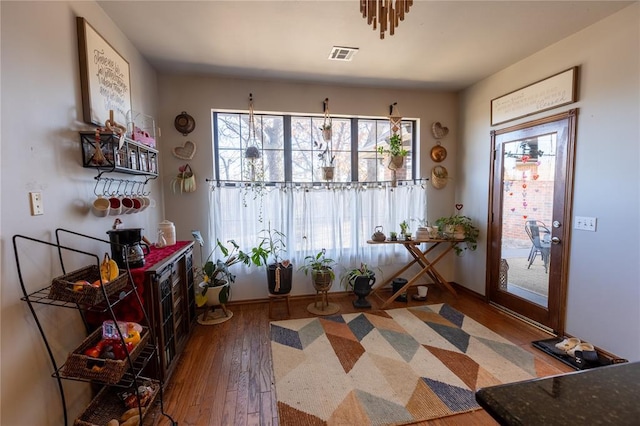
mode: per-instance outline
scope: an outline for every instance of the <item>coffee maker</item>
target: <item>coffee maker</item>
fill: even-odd
[[[112,260],[115,260],[119,267],[123,269],[127,268],[132,269],[144,266],[145,262],[144,255],[149,253],[149,246],[142,242],[142,228],[130,228],[128,229],[118,229],[107,231],[111,245]],[[143,247],[147,249],[145,251]]]

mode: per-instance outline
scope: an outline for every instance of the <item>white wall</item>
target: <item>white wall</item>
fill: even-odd
[[[157,97],[155,72],[94,2],[4,2],[0,3],[2,44],[1,59],[2,126],[1,131],[1,349],[1,425],[59,425],[64,423],[56,381],[51,376],[52,370],[42,341],[26,304],[22,302],[11,237],[20,234],[53,242],[53,231],[60,227],[102,238],[113,223],[113,218],[96,218],[89,213],[88,203],[93,197],[95,171],[82,168],[78,131],[94,128],[82,122],[81,100],[75,16],[83,16],[130,64],[133,109],[156,116]],[[37,309],[49,334],[54,352],[63,358],[84,339],[85,333],[76,310],[38,305]],[[33,291],[49,284],[52,277],[61,274],[56,256],[39,245],[21,245],[21,258],[27,289]],[[79,382],[65,381],[71,423],[90,401],[90,386]],[[155,230],[161,216],[161,184],[153,183],[151,190],[160,202],[160,207],[124,218],[125,225]],[[45,215],[29,216],[28,191],[42,191]],[[64,243],[99,255],[108,250],[108,245],[70,238]],[[75,268],[88,264],[86,259],[70,256],[67,266]],[[126,178],[130,175],[114,174]]]
[[[421,165],[421,176],[428,177],[434,164],[429,155],[430,149],[436,144],[430,130],[432,122],[439,121],[451,131],[442,143],[448,151],[448,157],[441,164],[447,167],[455,183],[457,176],[453,160],[456,156],[457,95],[450,93],[410,90],[377,89],[215,77],[193,76],[159,75],[160,99],[160,124],[163,128],[165,145],[163,153],[163,171],[165,186],[166,218],[175,223],[178,237],[182,239],[191,239],[190,230],[199,228],[205,236],[208,228],[208,195],[204,178],[213,178],[213,167],[211,109],[247,110],[249,93],[253,93],[255,112],[291,112],[323,115],[323,99],[328,98],[332,115],[388,116],[390,103],[397,102],[398,113],[407,118],[418,119],[423,131],[418,137],[420,153],[418,157]],[[196,157],[189,162],[198,180],[198,189],[195,193],[175,194],[171,193],[169,182],[177,174],[179,166],[186,162],[170,155],[172,148],[183,144],[188,139],[197,145]],[[449,215],[454,212],[453,185],[437,191],[430,185],[426,185],[429,199],[427,217],[432,221],[443,215]],[[266,282],[263,271],[257,271],[254,278],[241,283],[240,277],[234,287],[234,301],[267,297]],[[195,130],[187,136],[180,134],[173,125],[175,117],[183,111],[193,116],[196,122]],[[310,279],[300,272],[294,279],[295,285],[292,294],[314,294]],[[453,261],[446,259],[442,263],[441,271],[447,276],[451,275]],[[332,291],[341,291],[340,286],[333,285]]]
[[[636,3],[620,12],[581,31],[509,67],[464,91],[461,95],[460,110],[460,146],[457,161],[462,179],[458,182],[456,198],[470,207],[470,214],[484,224],[487,215],[490,142],[490,100],[576,65],[580,66],[579,101],[575,104],[499,126],[505,127],[572,108],[578,108],[573,215],[598,217],[597,232],[571,231],[566,332],[625,358],[640,361],[640,177],[639,173],[640,141],[639,119],[640,115],[640,6]],[[486,244],[482,241],[477,254],[461,259],[455,280],[484,295],[484,287]],[[481,233],[486,236],[486,226]]]

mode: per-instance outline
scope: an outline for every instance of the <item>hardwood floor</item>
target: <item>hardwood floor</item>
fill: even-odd
[[[179,425],[278,425],[275,395],[271,366],[271,356],[269,330],[268,305],[267,301],[229,305],[234,317],[222,324],[205,326],[197,324],[164,391],[164,408]],[[569,367],[531,347],[531,341],[550,337],[546,333],[499,311],[470,292],[460,290],[457,298],[445,291],[430,285],[427,302],[418,302],[411,300],[407,303],[395,302],[387,309],[425,304],[446,303],[496,332],[562,371],[572,371]],[[492,425],[496,424],[483,409],[472,412],[420,423],[426,425]],[[301,318],[313,316],[305,309],[314,298],[291,298],[291,318]],[[356,312],[350,302],[356,298],[350,293],[330,294],[329,301],[340,305],[340,313]],[[170,425],[169,421],[156,410],[145,419],[145,425]],[[283,319],[286,312],[285,303],[278,303],[274,311],[275,319]],[[375,310],[382,303],[375,297],[368,297]]]

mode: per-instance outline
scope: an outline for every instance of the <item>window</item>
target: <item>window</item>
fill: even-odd
[[[255,136],[250,132],[249,115],[244,113],[213,112],[215,171],[217,179],[211,186],[209,243],[233,239],[244,249],[250,249],[260,242],[261,231],[269,226],[286,234],[287,257],[299,265],[306,256],[323,249],[345,269],[363,262],[378,265],[404,259],[407,251],[396,245],[372,246],[366,243],[377,226],[383,226],[384,232],[399,231],[399,223],[404,220],[423,219],[426,211],[425,188],[413,180],[414,170],[413,158],[416,121],[407,120],[402,122],[403,145],[408,152],[404,167],[397,171],[398,187],[390,186],[392,172],[381,160],[377,147],[386,144],[390,130],[388,119],[332,118],[332,134],[329,157],[322,135],[323,116],[254,114]],[[324,181],[321,168],[330,164],[335,166],[333,183]],[[257,148],[261,156],[252,158],[246,154],[251,147]]]
[[[389,139],[390,128],[388,119],[332,118],[332,138],[329,146],[331,154],[323,153],[327,146],[322,137],[321,127],[324,117],[276,115],[254,115],[256,129],[254,138],[249,132],[249,114],[214,112],[214,148],[216,155],[216,180],[223,182],[246,182],[259,181],[269,183],[319,183],[324,181],[321,166],[335,165],[334,182],[376,182],[391,181],[392,171],[386,167],[376,149]],[[399,170],[398,180],[413,180],[414,122],[407,120],[402,122],[403,145],[409,153],[405,161],[405,167]],[[250,146],[258,147],[261,157],[260,171],[256,172],[256,165],[244,154]]]

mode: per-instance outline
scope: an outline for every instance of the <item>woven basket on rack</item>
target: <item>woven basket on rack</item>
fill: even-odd
[[[431,173],[431,183],[433,187],[437,189],[441,189],[445,187],[447,183],[448,177],[448,173],[447,169],[443,166],[433,166]]]
[[[74,425],[79,426],[104,426],[112,419],[119,419],[127,409],[123,402],[118,395],[115,388],[104,387],[96,396],[82,414],[75,420]],[[148,409],[153,403],[159,392],[160,386],[158,381],[152,380],[147,380],[149,385],[153,390],[153,395],[142,409],[143,418]]]
[[[127,358],[120,360],[95,358],[84,355],[84,351],[89,348],[96,345],[102,339],[102,328],[99,328],[92,333],[69,355],[65,364],[62,369],[62,374],[67,377],[95,380],[111,384],[119,383],[129,366]],[[137,358],[142,350],[146,345],[150,335],[147,327],[143,327],[140,340],[131,352],[130,356],[133,362]]]
[[[98,265],[91,265],[77,270],[53,279],[48,298],[52,299],[91,305],[101,303],[104,299],[103,290],[99,287],[95,287],[87,285],[83,286],[80,291],[75,291],[74,286],[77,281],[85,281],[92,283],[100,279],[100,273]],[[104,284],[103,285],[108,297],[120,291],[126,286],[128,277],[126,271],[121,269],[117,278]]]

